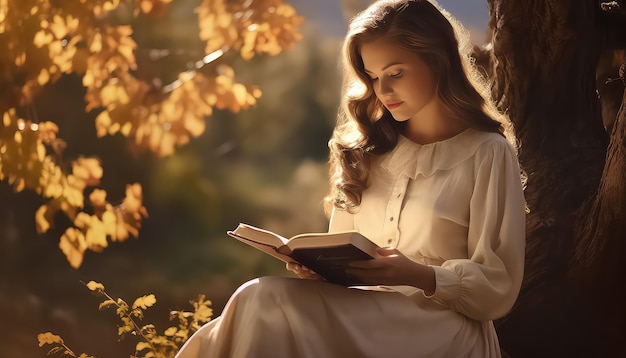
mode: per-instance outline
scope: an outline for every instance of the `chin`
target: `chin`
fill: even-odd
[[[407,116],[393,115],[392,115],[395,121],[400,122],[405,122],[409,120],[411,118]]]

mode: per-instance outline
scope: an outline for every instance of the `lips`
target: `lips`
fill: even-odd
[[[400,106],[405,102],[401,101],[400,102],[388,103],[387,102],[386,107],[390,110],[392,110],[399,107]]]

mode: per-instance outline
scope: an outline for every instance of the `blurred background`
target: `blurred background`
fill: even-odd
[[[104,170],[101,186],[109,192],[122,194],[126,183],[137,182],[143,184],[144,204],[149,213],[138,238],[112,244],[102,253],[87,252],[80,269],[72,269],[58,246],[61,228],[42,235],[36,234],[34,212],[44,201],[31,191],[17,193],[5,182],[0,182],[0,314],[3,319],[0,337],[0,357],[44,357],[48,349],[38,348],[36,335],[49,330],[62,336],[75,353],[85,352],[100,357],[127,357],[133,352],[134,342],[127,340],[117,343],[117,317],[113,311],[98,312],[99,298],[91,295],[81,282],[93,280],[103,283],[110,295],[132,302],[136,297],[151,293],[156,294],[157,304],[147,312],[145,322],[155,323],[159,332],[168,327],[168,311],[176,309],[190,310],[188,301],[203,293],[213,302],[214,314],[218,315],[231,293],[243,282],[261,275],[289,275],[282,263],[226,236],[225,232],[243,222],[273,230],[287,237],[302,232],[325,231],[327,226],[321,203],[327,189],[327,142],[331,134],[339,101],[341,74],[338,64],[339,48],[347,27],[347,19],[371,2],[361,0],[290,0],[291,4],[304,19],[300,32],[304,35],[294,48],[277,56],[258,56],[249,61],[240,60],[232,64],[238,81],[256,83],[264,93],[255,107],[236,114],[226,111],[216,111],[208,119],[206,132],[167,158],[155,158],[130,151],[120,135],[97,138],[94,123],[95,114],[84,114],[83,91],[79,77],[65,76],[46,92],[38,104],[39,117],[56,121],[60,126],[59,136],[68,141],[66,156],[96,155],[101,159]],[[137,42],[187,57],[202,56],[203,46],[197,38],[197,20],[193,10],[200,0],[173,0],[156,27],[137,23],[133,25]],[[473,44],[482,45],[488,18],[486,0],[441,0],[439,4],[459,19],[471,31]]]

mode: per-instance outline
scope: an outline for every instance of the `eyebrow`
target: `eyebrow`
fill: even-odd
[[[385,71],[388,68],[392,66],[402,64],[401,62],[393,62],[388,64],[381,69],[381,71]],[[364,71],[369,74],[372,74],[372,72],[364,68]]]

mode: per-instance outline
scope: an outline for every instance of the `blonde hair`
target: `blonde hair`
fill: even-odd
[[[394,148],[404,124],[394,120],[390,113],[375,96],[370,76],[366,73],[360,51],[361,45],[384,37],[395,42],[421,56],[430,66],[433,71],[437,85],[437,95],[444,106],[458,117],[466,126],[479,130],[499,133],[506,137],[514,144],[511,125],[505,116],[499,112],[491,100],[490,87],[475,67],[471,54],[471,44],[468,33],[460,23],[433,1],[425,0],[379,0],[352,19],[343,47],[344,86],[341,107],[333,135],[329,142],[330,154],[330,192],[326,198],[327,203],[346,210],[352,211],[360,205],[363,190],[367,187],[369,172],[369,162],[372,155],[380,155]],[[327,212],[332,205],[326,205]]]

